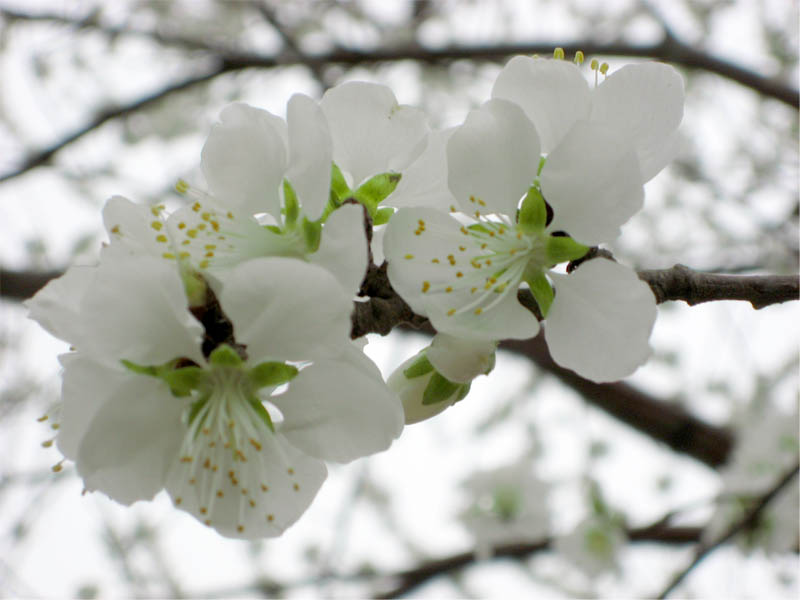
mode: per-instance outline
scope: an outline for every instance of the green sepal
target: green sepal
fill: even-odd
[[[544,199],[540,191],[533,185],[529,190],[521,206],[518,217],[518,222],[520,230],[526,234],[530,234],[543,231],[545,227],[547,214]]]
[[[545,249],[547,259],[553,264],[556,264],[581,258],[589,251],[589,247],[579,243],[567,236],[549,236],[547,239]]]
[[[269,386],[277,386],[292,380],[299,372],[296,367],[280,362],[263,362],[250,369],[247,374],[250,381],[255,389],[259,389]]]
[[[462,384],[461,385],[456,398],[455,402],[458,402],[465,398],[469,392],[471,387],[471,381],[470,383]]]
[[[333,162],[331,172],[331,193],[336,196],[336,200],[338,204],[351,195],[351,191],[341,171],[335,163]]]
[[[264,228],[272,232],[280,235],[284,233],[283,232],[282,230],[279,226],[275,225],[265,225]]]
[[[403,372],[406,378],[411,379],[425,375],[433,370],[433,367],[424,352],[419,357],[406,368]]]
[[[383,207],[378,209],[373,217],[373,225],[375,226],[382,225],[389,222],[394,213],[394,209],[387,207]]]
[[[374,216],[379,204],[394,191],[401,178],[399,173],[388,172],[376,175],[369,179],[356,189],[353,196],[357,201],[366,206],[370,214]]]
[[[125,359],[121,359],[121,364],[126,368],[134,373],[144,375],[156,377],[158,376],[159,367],[153,366],[145,366],[134,363]]]
[[[199,389],[203,383],[207,375],[205,370],[200,367],[194,366],[189,366],[178,369],[165,371],[160,374],[160,378],[164,380],[169,386],[173,394],[178,397],[187,396],[194,390]]]
[[[284,222],[287,227],[292,227],[296,222],[299,215],[299,203],[295,191],[288,180],[284,179],[283,183],[284,201]]]
[[[428,405],[435,404],[450,399],[458,391],[462,384],[452,382],[443,377],[439,372],[434,372],[424,391],[422,405]]]
[[[226,344],[221,344],[211,352],[208,358],[210,364],[214,366],[229,366],[234,367],[241,366],[244,362],[234,348]]]
[[[261,402],[256,396],[251,396],[247,398],[248,402],[264,423],[275,434],[275,428],[271,418],[268,412]]]
[[[554,297],[553,289],[543,272],[537,275],[526,279],[532,294],[538,305],[543,317],[546,317],[552,304]]]
[[[317,221],[310,221],[306,218],[304,218],[302,224],[302,228],[307,251],[310,252],[316,252],[319,247],[322,231],[322,224]]]

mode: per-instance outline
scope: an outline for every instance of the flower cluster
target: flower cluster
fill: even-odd
[[[387,448],[404,426],[433,416],[467,395],[474,377],[491,372],[499,339],[535,337],[544,317],[546,338],[555,361],[599,382],[618,379],[632,373],[649,355],[648,339],[656,313],[653,295],[632,270],[607,259],[586,260],[590,246],[612,241],[643,202],[643,185],[669,161],[682,113],[682,82],[669,66],[652,63],[625,67],[596,84],[608,68],[595,65],[593,88],[577,64],[517,56],[500,72],[489,101],[470,113],[460,127],[432,132],[422,111],[398,104],[388,87],[355,81],[330,89],[319,102],[300,94],[290,98],[285,119],[239,102],[224,109],[202,150],[201,165],[207,189],[180,180],[175,188],[187,199],[175,211],[112,197],[102,213],[109,238],[95,267],[74,267],[28,302],[32,318],[73,347],[62,359],[64,375],[57,447],[75,464],[88,490],[99,490],[124,504],[148,498],[165,488],[176,505],[225,535],[248,538],[278,535],[302,514],[326,477],[325,461],[345,462]],[[361,293],[370,257],[379,264],[385,256],[393,290],[439,332],[430,346],[404,363],[386,382],[349,335],[353,299]],[[519,294],[530,294],[538,311],[520,305]]]

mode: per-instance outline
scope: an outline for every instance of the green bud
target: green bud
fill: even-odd
[[[299,372],[296,367],[280,362],[265,362],[257,365],[248,371],[248,376],[255,389],[258,389],[269,386],[276,386],[287,382],[293,379]]]
[[[435,404],[450,399],[462,386],[460,384],[449,381],[437,372],[434,372],[424,391],[422,405],[428,405]]]
[[[283,183],[284,199],[284,213],[285,225],[288,227],[292,227],[295,223],[299,215],[299,203],[295,191],[288,180],[284,179]]]
[[[388,207],[378,208],[373,218],[373,226],[381,225],[389,222],[394,213],[394,209]]]
[[[570,237],[566,236],[549,236],[547,240],[545,249],[547,258],[552,264],[556,264],[581,258],[589,251],[588,247],[577,242]]]
[[[526,234],[530,234],[540,232],[544,230],[546,222],[546,210],[544,198],[539,190],[533,185],[529,190],[523,202],[519,212],[518,221],[519,227],[522,232]]]
[[[394,191],[401,178],[401,174],[389,172],[374,176],[362,184],[353,194],[354,198],[368,208],[369,214],[373,216],[379,204]]]
[[[403,373],[407,379],[411,379],[425,375],[433,370],[433,367],[424,352],[417,357],[415,361],[404,370]]]
[[[243,361],[234,348],[226,344],[221,344],[212,351],[208,359],[210,364],[214,366],[229,366],[234,367],[243,365]]]
[[[543,272],[537,275],[526,279],[532,294],[538,305],[543,317],[546,317],[552,304],[554,297],[553,289]]]

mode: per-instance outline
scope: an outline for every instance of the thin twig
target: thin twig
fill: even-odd
[[[761,496],[758,502],[738,521],[728,528],[726,532],[714,541],[700,544],[696,550],[692,561],[670,581],[658,598],[664,600],[689,574],[699,563],[716,549],[731,539],[739,533],[755,524],[770,501],[778,495],[797,475],[800,470],[800,464],[796,464],[793,468],[788,471],[768,492]]]

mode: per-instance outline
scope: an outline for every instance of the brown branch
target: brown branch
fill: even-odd
[[[796,464],[793,468],[788,471],[768,492],[761,496],[756,504],[738,521],[733,524],[724,534],[714,541],[700,544],[696,550],[692,561],[672,579],[658,598],[663,599],[667,597],[689,574],[701,561],[716,549],[744,530],[756,524],[767,505],[795,478],[800,470],[800,464]]]
[[[737,275],[706,273],[696,271],[683,265],[676,265],[670,269],[639,271],[639,278],[649,284],[659,303],[670,300],[681,300],[692,306],[701,303],[719,300],[741,300],[750,302],[756,310],[774,304],[799,299],[800,293],[798,276],[792,275]]]
[[[387,577],[398,581],[395,587],[373,597],[381,599],[396,598],[403,595],[436,577],[477,563],[478,559],[474,552],[464,552],[440,559],[431,561],[414,568]],[[694,527],[667,527],[660,522],[644,528],[632,529],[627,532],[628,540],[632,542],[653,542],[676,545],[698,542],[702,533],[702,528]],[[551,537],[536,542],[508,544],[495,547],[490,560],[513,559],[522,559],[538,552],[549,550],[553,541]]]

